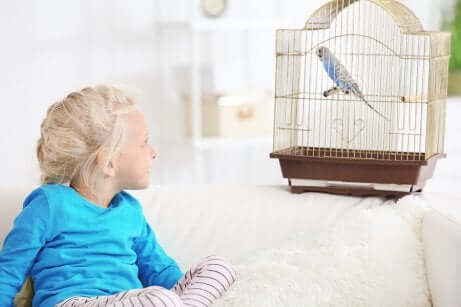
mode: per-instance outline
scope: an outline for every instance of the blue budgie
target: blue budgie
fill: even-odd
[[[317,49],[316,53],[322,63],[324,68],[331,80],[333,80],[336,85],[322,94],[326,97],[330,95],[341,91],[346,94],[350,94],[351,93],[362,100],[369,107],[375,112],[388,121],[387,117],[386,117],[369,104],[360,90],[358,85],[347,70],[327,47],[322,46]]]

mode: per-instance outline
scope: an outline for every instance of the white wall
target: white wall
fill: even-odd
[[[104,1],[78,0],[59,1],[55,0],[28,1],[24,0],[8,1],[0,1],[0,66],[2,70],[0,81],[2,111],[0,115],[0,158],[3,162],[1,167],[0,188],[5,189],[18,186],[32,186],[38,183],[38,168],[34,152],[39,133],[39,126],[49,105],[72,90],[78,90],[84,86],[105,83],[123,85],[135,93],[142,108],[147,114],[153,141],[159,151],[153,178],[154,183],[196,182],[200,179],[204,182],[228,182],[277,183],[281,181],[277,161],[267,158],[272,146],[266,143],[244,148],[234,147],[231,152],[228,147],[210,149],[203,152],[195,152],[181,136],[182,122],[176,89],[178,85],[174,75],[168,75],[169,64],[188,61],[189,51],[186,43],[190,38],[187,33],[179,31],[161,34],[153,21],[162,19],[183,20],[188,16],[190,0],[161,1],[141,0],[136,1],[108,0]],[[238,0],[229,0],[228,18],[238,17],[245,2],[251,15],[260,18],[279,14],[282,18],[282,25],[289,27],[301,27],[309,14],[324,1],[292,0],[288,1]],[[254,84],[272,84],[273,74],[274,55],[261,49],[254,49],[259,62],[252,63],[251,76]],[[419,16],[427,29],[437,28],[440,18],[433,12],[438,10],[437,3],[429,0],[407,0],[402,2],[408,6]],[[225,87],[236,82],[238,75],[233,75],[228,66],[222,65],[223,73],[219,74],[218,86]],[[225,54],[227,39],[221,38],[218,42],[223,49],[218,54]],[[204,169],[198,170],[195,166],[196,158],[204,161]],[[255,48],[263,44],[273,44],[272,40],[255,43]],[[204,50],[203,58],[212,57],[212,51]],[[239,58],[238,54],[228,52],[228,58]],[[183,72],[179,77],[188,78]]]
[[[48,106],[72,90],[77,90],[85,86],[101,83],[112,83],[124,85],[135,91],[143,108],[154,118],[162,118],[154,112],[153,103],[161,107],[160,98],[156,94],[156,88],[161,87],[161,83],[156,80],[156,51],[152,28],[153,8],[151,1],[137,1],[137,7],[134,2],[118,1],[20,1],[0,1],[0,24],[1,50],[0,65],[2,72],[0,79],[3,110],[0,123],[0,156],[3,160],[0,186],[6,186],[34,182],[38,179],[34,150],[39,134],[39,126]]]

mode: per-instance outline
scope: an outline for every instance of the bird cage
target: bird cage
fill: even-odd
[[[448,66],[450,51],[450,33],[442,32],[424,31],[420,21],[410,10],[398,1],[390,0],[334,0],[327,3],[314,12],[301,29],[279,29],[276,33],[276,69],[273,150],[269,157],[279,159],[283,176],[288,179],[292,192],[319,191],[344,194],[400,196],[423,189],[425,182],[432,176],[437,159],[445,157],[444,147]]]

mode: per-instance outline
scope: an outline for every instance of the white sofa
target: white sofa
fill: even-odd
[[[231,290],[230,299],[219,302],[219,306],[349,306],[420,306],[453,307],[461,306],[461,197],[438,194],[426,194],[401,199],[397,206],[393,205],[394,201],[376,197],[363,198],[316,193],[294,194],[290,193],[287,186],[211,185],[159,185],[135,193],[145,208],[145,213],[167,251],[176,258],[184,269],[195,263],[202,257],[209,254],[219,254],[229,259],[237,268],[244,283]],[[329,251],[329,243],[336,246],[327,257],[329,264],[328,269],[348,270],[355,265],[354,258],[341,262],[335,258],[345,259],[344,251],[364,253],[360,266],[374,260],[366,257],[380,258],[377,265],[395,267],[399,269],[385,281],[379,276],[356,276],[352,274],[343,276],[337,272],[322,272],[322,266],[310,270],[319,280],[323,276],[330,279],[330,284],[310,277],[303,294],[293,293],[293,297],[284,299],[274,292],[285,290],[283,285],[298,280],[288,279],[289,269],[281,271],[276,260],[287,256],[276,251],[290,249],[290,238],[298,236],[306,238],[305,244],[311,246],[300,255],[307,261],[311,260],[320,261],[314,254],[321,248]],[[410,262],[410,252],[420,253],[425,285],[418,285],[427,288],[430,304],[425,304],[424,299],[407,297],[398,290],[407,287],[401,291],[413,294],[420,292],[410,288],[418,284],[406,285],[404,282],[419,281],[403,274],[417,274],[415,263],[416,255]],[[338,246],[337,241],[346,233],[350,233],[345,243],[352,242],[350,228],[357,227],[358,236],[362,235],[364,227],[374,228],[375,219],[378,227],[369,239],[378,239],[384,242],[366,242],[367,238],[360,241],[355,252]],[[378,209],[392,206],[397,212],[402,208],[402,216],[415,231],[419,246],[410,246],[409,234],[406,239],[401,226],[390,215],[386,221],[377,217],[389,213]],[[340,281],[354,283],[354,278],[368,280],[370,284],[359,287],[356,291],[370,290],[362,296],[358,293],[348,292],[348,285],[339,285]],[[258,287],[259,278],[265,276],[257,270],[270,270],[277,269],[275,287],[270,287],[272,280]],[[381,301],[377,302],[371,284],[397,293],[384,293]],[[371,214],[362,219],[360,228],[349,215],[357,215],[364,211]],[[251,302],[251,296],[261,296],[256,291],[264,291],[268,286],[270,299],[256,299]],[[430,207],[422,210],[408,211],[408,206]],[[336,226],[345,228],[335,234],[330,231]],[[324,295],[310,300],[309,293]],[[268,266],[258,265],[259,260],[267,262]],[[378,249],[381,245],[392,251]],[[310,242],[320,238],[320,244]],[[337,297],[333,285],[340,293]],[[362,221],[370,218],[372,223]],[[393,289],[389,282],[396,283]],[[370,298],[376,301],[361,301]],[[395,227],[378,228],[387,225]],[[318,289],[323,286],[330,289]],[[406,300],[398,301],[403,296]],[[244,300],[240,296],[248,296]]]
[[[216,307],[247,306],[260,307],[281,306],[419,306],[452,307],[461,306],[461,197],[444,194],[424,194],[401,199],[396,206],[391,200],[375,197],[364,198],[316,193],[291,194],[285,186],[215,185],[156,185],[141,191],[131,191],[143,205],[145,214],[165,249],[185,270],[206,255],[217,254],[227,258],[239,271],[239,279],[226,296],[217,303]],[[2,210],[3,221],[0,236],[1,241],[11,225],[13,216],[19,211],[25,193],[10,193],[9,201],[17,202],[17,212]]]

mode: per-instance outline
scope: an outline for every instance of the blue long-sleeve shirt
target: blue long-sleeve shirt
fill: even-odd
[[[46,184],[31,192],[24,201],[22,212],[16,218],[12,229],[6,238],[0,254],[0,306],[13,306],[13,300],[28,275],[33,278],[35,293],[32,306],[43,306],[50,307],[69,297],[76,296],[95,296],[110,295],[126,290],[156,285],[170,289],[183,275],[176,262],[168,256],[157,242],[154,233],[144,218],[141,206],[137,200],[124,190],[116,194],[107,209],[97,206],[88,201],[70,187],[59,184]]]

